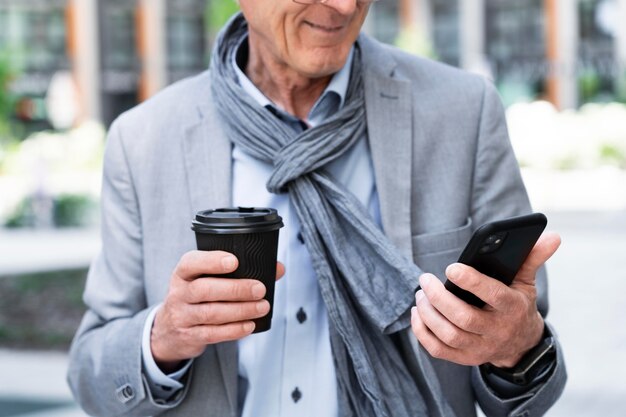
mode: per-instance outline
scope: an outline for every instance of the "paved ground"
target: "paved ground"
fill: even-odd
[[[575,213],[567,212],[547,213],[550,220],[548,228],[560,232],[563,238],[562,248],[550,263],[551,286],[550,290],[552,303],[550,320],[557,328],[564,347],[570,377],[566,391],[559,403],[548,413],[548,417],[622,417],[626,415],[626,327],[624,320],[626,313],[626,211],[615,212]],[[0,417],[16,416],[29,417],[85,417],[73,404],[64,380],[66,355],[41,352],[0,351]],[[29,408],[39,408],[38,412],[23,414]]]
[[[0,379],[0,417],[18,416],[29,417],[85,417],[86,415],[75,406],[65,380],[65,374],[67,366],[67,357],[64,353],[48,352],[21,352],[5,350],[0,350],[0,368],[2,372]]]
[[[550,216],[549,228],[561,232],[563,239],[562,247],[550,262],[550,294],[552,302],[550,319],[556,326],[564,348],[569,375],[569,382],[562,400],[549,412],[548,417],[597,417],[626,417],[626,325],[624,321],[626,314],[626,211],[618,212],[584,214],[578,213],[561,213]]]
[[[0,228],[0,277],[3,276],[52,271],[86,268],[97,253],[100,247],[98,228],[90,229],[84,229],[78,228],[74,229],[36,230],[23,229],[9,230]],[[35,263],[32,254],[38,254]]]

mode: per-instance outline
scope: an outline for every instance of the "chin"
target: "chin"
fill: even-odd
[[[348,53],[336,52],[333,54],[326,53],[322,54],[314,54],[313,56],[309,55],[298,62],[302,63],[306,61],[307,65],[300,65],[300,72],[310,78],[319,78],[331,75],[341,70],[347,61]]]

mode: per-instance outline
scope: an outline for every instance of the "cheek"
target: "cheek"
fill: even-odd
[[[272,45],[270,49],[275,49],[285,42],[284,40],[287,35],[294,35],[289,33],[290,30],[287,15],[284,10],[279,7],[281,1],[275,0],[266,1],[256,0],[241,0],[241,9],[249,27],[249,31],[254,31],[265,44]]]
[[[297,28],[294,24],[287,23],[274,29],[275,41],[277,45],[282,51],[282,52],[287,55],[303,50],[303,43],[300,31]]]

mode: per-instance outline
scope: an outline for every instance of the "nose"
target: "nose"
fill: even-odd
[[[354,13],[358,6],[358,0],[324,0],[320,2],[320,3],[326,6],[335,9],[339,13],[343,15],[348,15]]]

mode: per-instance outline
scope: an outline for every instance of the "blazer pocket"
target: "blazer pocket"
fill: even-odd
[[[472,234],[472,221],[469,217],[463,226],[453,229],[440,232],[416,235],[412,237],[414,263],[424,272],[434,273],[440,280],[445,281],[445,270],[448,265],[457,261],[462,251]]]

